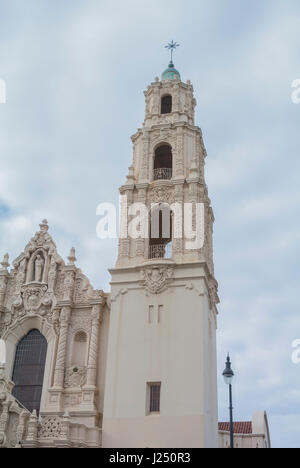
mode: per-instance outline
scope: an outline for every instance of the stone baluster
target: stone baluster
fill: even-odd
[[[89,349],[88,361],[87,372],[87,378],[86,387],[96,387],[97,369],[98,348],[99,344],[99,327],[101,319],[102,309],[101,311],[102,303],[97,303],[93,305],[92,314],[92,321],[90,342]]]
[[[54,381],[54,387],[63,389],[65,364],[67,348],[68,334],[69,322],[71,314],[71,306],[66,306],[62,308],[60,316],[60,328],[59,335],[58,348],[55,368]]]

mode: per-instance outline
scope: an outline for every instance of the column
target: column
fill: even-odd
[[[87,372],[87,380],[86,387],[92,387],[92,388],[96,387],[97,369],[98,354],[99,338],[99,329],[101,318],[101,307],[102,303],[98,303],[93,305],[92,312],[92,316],[91,333],[89,349],[88,361]]]
[[[54,379],[54,387],[63,388],[64,379],[65,363],[67,347],[68,331],[69,323],[71,312],[71,306],[66,306],[61,309],[60,320],[60,329],[58,347],[55,370]]]

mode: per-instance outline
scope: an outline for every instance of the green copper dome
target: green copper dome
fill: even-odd
[[[179,80],[181,79],[180,74],[174,67],[174,65],[172,61],[169,63],[169,67],[163,72],[162,76],[162,80],[174,80],[178,79]]]

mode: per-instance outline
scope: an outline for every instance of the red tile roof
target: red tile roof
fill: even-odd
[[[250,421],[246,421],[242,422],[234,422],[233,425],[233,429],[235,434],[252,434],[252,422]],[[230,423],[228,422],[219,422],[219,431],[225,431],[229,432],[230,430]]]

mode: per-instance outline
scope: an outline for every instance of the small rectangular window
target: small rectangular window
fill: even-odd
[[[156,413],[160,412],[160,397],[161,383],[149,383],[148,386],[148,401],[149,399],[148,412],[151,413]]]

